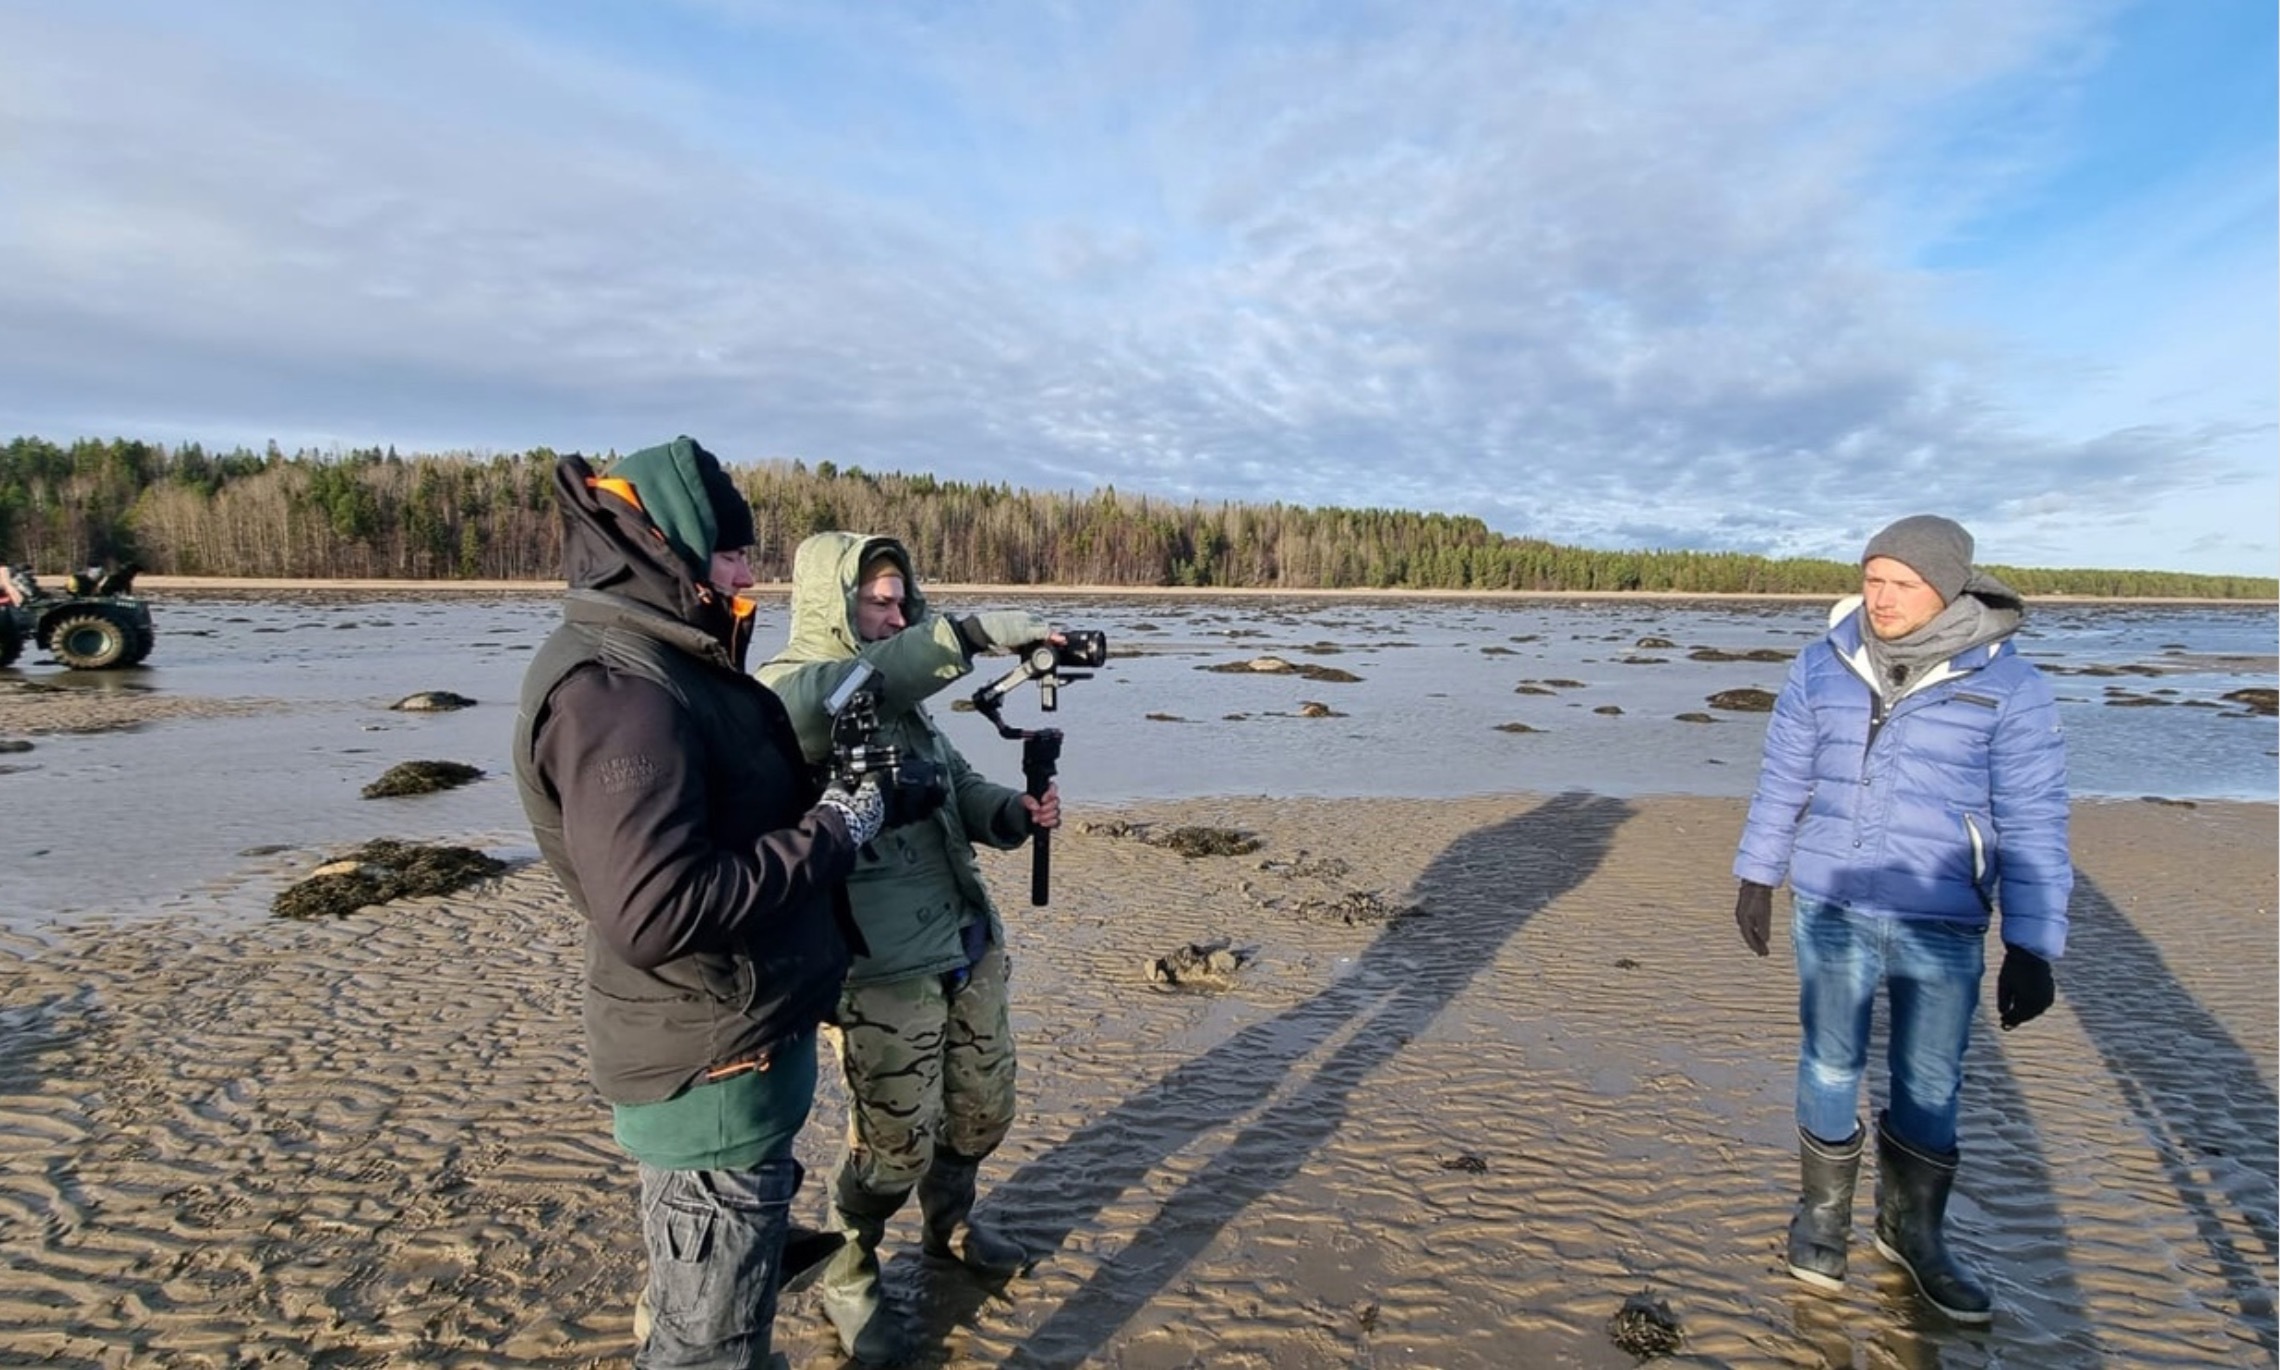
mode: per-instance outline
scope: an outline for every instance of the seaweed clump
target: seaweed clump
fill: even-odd
[[[1225,989],[1232,985],[1239,971],[1251,958],[1250,952],[1233,948],[1223,940],[1207,943],[1189,943],[1164,956],[1151,959],[1146,968],[1147,977],[1155,983],[1206,989]]]
[[[1665,1301],[1654,1297],[1645,1289],[1627,1298],[1617,1312],[1610,1317],[1607,1327],[1609,1337],[1618,1348],[1642,1360],[1670,1355],[1682,1346],[1684,1338],[1682,1324]]]
[[[273,916],[301,920],[345,916],[362,908],[402,898],[446,894],[504,872],[507,864],[472,848],[410,843],[380,838],[322,866],[305,879],[279,893],[272,901]]]
[[[1142,838],[1153,845],[1171,850],[1186,858],[1245,855],[1260,850],[1263,844],[1256,836],[1238,830],[1208,827],[1184,826],[1169,830],[1161,835],[1147,835]]]
[[[390,768],[377,780],[363,787],[360,793],[366,799],[430,793],[458,787],[483,777],[485,772],[477,767],[459,762],[426,760],[404,762]]]

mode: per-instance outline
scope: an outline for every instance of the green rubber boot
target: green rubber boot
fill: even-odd
[[[832,1184],[832,1218],[845,1242],[825,1261],[817,1287],[823,1308],[847,1356],[865,1366],[891,1366],[910,1359],[915,1350],[914,1340],[894,1305],[884,1296],[878,1252],[887,1221],[900,1209],[909,1191],[878,1195],[856,1183],[843,1161],[834,1172]]]
[[[923,1216],[925,1254],[938,1259],[957,1259],[974,1272],[997,1279],[1019,1274],[1031,1263],[1030,1254],[1021,1243],[972,1218],[979,1161],[938,1146],[917,1188]],[[953,1248],[953,1239],[962,1225],[965,1230],[963,1241]]]

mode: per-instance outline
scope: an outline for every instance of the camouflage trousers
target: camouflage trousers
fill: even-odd
[[[955,991],[934,975],[843,990],[834,1027],[825,1027],[839,1059],[849,1098],[848,1147],[840,1169],[864,1189],[881,1195],[905,1193],[925,1173],[937,1144],[975,1161],[994,1151],[1009,1129],[1015,1106],[1016,1060],[1008,1008],[1009,963],[1002,947],[992,946]]]

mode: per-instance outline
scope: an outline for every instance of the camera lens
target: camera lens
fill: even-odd
[[[1056,649],[1057,663],[1064,666],[1097,667],[1104,664],[1107,658],[1106,632],[1099,630],[1064,630],[1065,642]]]

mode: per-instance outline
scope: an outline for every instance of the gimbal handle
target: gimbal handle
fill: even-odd
[[[1055,774],[1063,736],[1060,730],[1047,728],[1023,733],[1023,769],[1028,796],[1042,800]],[[1032,863],[1030,901],[1032,906],[1043,907],[1049,902],[1050,857],[1052,829],[1038,826],[1032,833]]]
[[[1042,641],[1025,649],[1021,661],[1003,677],[981,688],[972,697],[976,710],[989,720],[1001,737],[1023,741],[1023,768],[1027,795],[1042,800],[1056,773],[1063,735],[1058,729],[1023,730],[1008,725],[1001,716],[1002,701],[1014,688],[1031,679],[1039,682],[1041,707],[1050,712],[1057,707],[1057,687],[1064,682],[1090,678],[1088,674],[1061,671],[1054,644]],[[1045,906],[1049,898],[1051,829],[1039,827],[1032,834],[1032,871],[1030,901],[1033,906]]]

